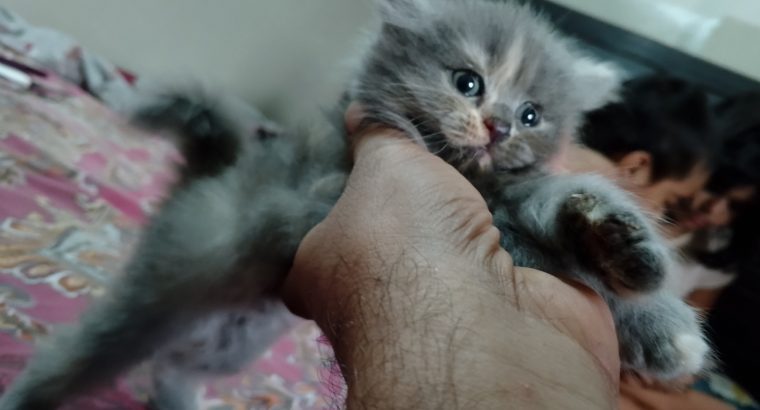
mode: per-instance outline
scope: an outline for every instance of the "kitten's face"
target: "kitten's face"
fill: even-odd
[[[378,0],[383,17],[382,29],[370,52],[354,93],[373,119],[401,128],[462,170],[517,172],[544,163],[556,150],[563,135],[568,136],[573,132],[583,112],[597,107],[610,100],[617,83],[611,70],[576,56],[565,41],[560,39],[527,8],[508,3],[479,0]]]

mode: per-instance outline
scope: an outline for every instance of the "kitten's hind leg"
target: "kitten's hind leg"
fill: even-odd
[[[124,273],[101,302],[90,307],[80,320],[80,324],[56,335],[48,346],[41,347],[18,379],[0,401],[0,410],[52,409],[63,401],[96,385],[110,382],[122,372],[152,354],[155,347],[163,342],[169,327],[179,328],[177,312],[207,298],[194,290],[209,293],[215,274],[223,279],[236,259],[229,256],[235,237],[228,233],[234,215],[223,199],[214,208],[212,194],[229,192],[211,181],[206,183],[217,190],[205,189],[206,195],[191,195],[187,192],[199,183],[172,197],[148,227],[140,244]]]
[[[210,378],[235,374],[239,372],[254,359],[264,353],[285,330],[293,323],[287,309],[279,301],[263,298],[250,309],[225,310],[213,312],[195,318],[194,323],[172,338],[153,358],[153,394],[151,400],[151,410],[192,410],[196,408],[197,388],[202,382]]]
[[[137,295],[124,292],[91,307],[82,318],[80,325],[59,331],[49,342],[41,345],[22,373],[0,400],[0,410],[53,410],[66,399],[87,389],[112,382],[121,372],[149,356],[154,346],[160,343],[166,326],[172,319],[169,313]]]
[[[195,410],[197,407],[197,388],[200,384],[200,378],[194,374],[189,374],[181,369],[172,367],[160,361],[153,364],[152,375],[153,392],[148,403],[149,410]]]
[[[608,301],[616,323],[619,340],[622,365],[623,370],[631,371],[665,382],[696,374],[705,368],[709,361],[710,349],[704,338],[697,313],[684,302],[674,296],[662,292],[631,300],[614,297]]]

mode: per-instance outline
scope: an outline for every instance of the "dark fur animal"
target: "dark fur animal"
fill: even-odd
[[[525,6],[480,0],[376,0],[383,20],[350,88],[349,97],[362,103],[371,121],[398,128],[458,168],[479,188],[491,207],[507,248],[517,263],[551,272],[564,272],[598,290],[608,300],[618,325],[624,367],[665,379],[699,370],[706,349],[694,311],[679,301],[657,292],[668,257],[652,226],[626,195],[606,180],[593,176],[548,176],[542,168],[564,139],[575,131],[584,112],[599,107],[613,97],[617,83],[610,68],[585,58]],[[290,266],[295,250],[305,233],[323,218],[340,195],[349,167],[343,134],[284,134],[269,139],[246,139],[218,102],[169,93],[142,111],[141,120],[156,126],[169,126],[185,136],[182,146],[189,160],[183,181],[148,227],[141,244],[124,275],[108,296],[87,311],[78,326],[61,332],[39,351],[1,401],[0,410],[52,409],[71,396],[113,378],[140,361],[153,357],[156,370],[155,407],[163,410],[194,408],[189,391],[202,374],[234,372],[267,340],[266,314],[277,307],[275,290]],[[621,294],[640,293],[634,300]]]

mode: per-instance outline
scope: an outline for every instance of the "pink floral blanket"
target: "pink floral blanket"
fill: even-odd
[[[65,93],[54,98],[0,88],[0,385],[6,386],[23,367],[37,339],[45,336],[55,324],[74,322],[91,298],[100,297],[109,281],[118,273],[138,237],[140,228],[173,179],[172,164],[179,158],[170,144],[132,128],[108,109],[79,89],[58,81]],[[268,352],[240,377],[214,382],[198,400],[202,409],[312,409],[332,406],[320,382],[324,377],[319,332],[312,324],[295,320],[294,325]],[[147,393],[147,387],[139,369],[116,385],[69,405],[69,409],[90,410],[142,409]]]

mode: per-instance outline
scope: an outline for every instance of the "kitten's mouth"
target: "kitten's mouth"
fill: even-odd
[[[492,143],[487,144],[487,145],[474,148],[472,156],[478,167],[482,171],[489,171],[494,169],[494,163],[493,158],[492,151],[495,145]]]
[[[509,165],[505,164],[503,158],[497,163],[496,157],[501,158],[501,156],[497,156],[494,151],[499,144],[497,143],[491,143],[484,146],[475,147],[471,147],[470,153],[472,159],[469,166],[475,166],[479,172],[489,173],[492,172],[506,172],[515,175],[529,171],[532,167],[532,163],[526,163]]]

